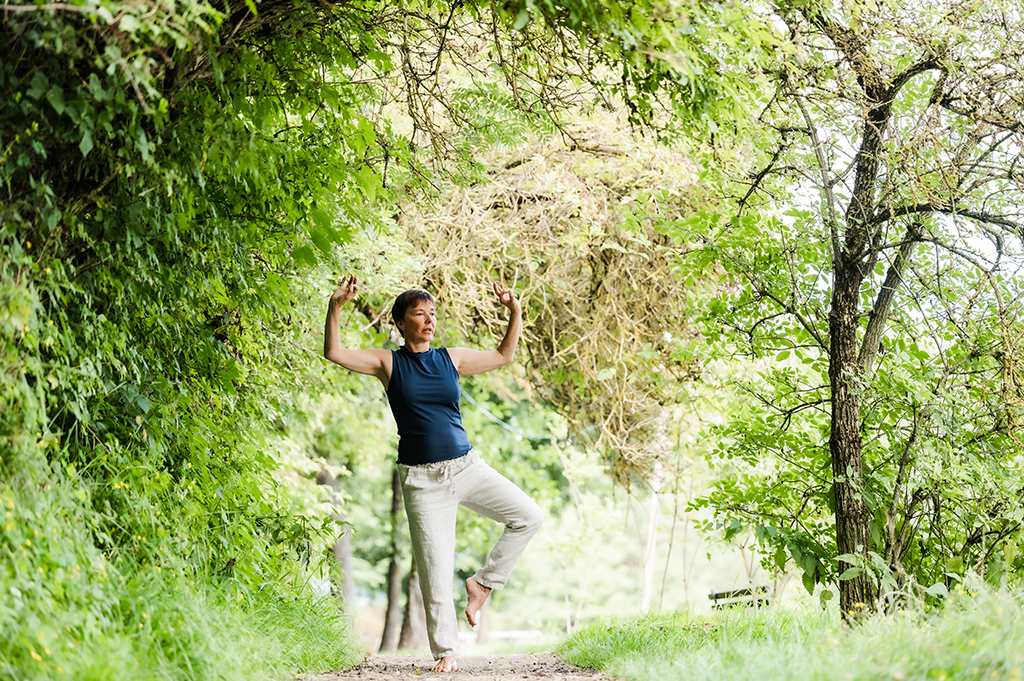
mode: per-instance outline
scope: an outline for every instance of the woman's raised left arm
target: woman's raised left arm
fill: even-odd
[[[505,335],[494,351],[478,351],[465,348],[448,348],[449,355],[458,373],[463,376],[482,373],[505,366],[513,360],[522,328],[522,319],[521,306],[511,289],[505,289],[494,283],[493,288],[500,304],[508,308],[510,317]]]

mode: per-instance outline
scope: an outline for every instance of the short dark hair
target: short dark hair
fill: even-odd
[[[396,324],[404,319],[405,314],[408,308],[425,301],[434,302],[433,298],[428,292],[418,289],[411,289],[402,293],[397,297],[392,309],[392,319]]]

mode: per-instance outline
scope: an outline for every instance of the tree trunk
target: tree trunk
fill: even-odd
[[[394,468],[392,474],[392,501],[390,517],[391,547],[387,581],[387,611],[379,651],[383,652],[396,650],[399,645],[401,630],[403,590],[401,564],[400,519],[403,507],[403,499],[398,470]]]
[[[419,583],[415,555],[411,560],[411,564],[408,581],[408,596],[406,604],[398,647],[402,649],[423,649],[429,647],[426,627],[425,608]]]
[[[476,636],[475,640],[477,644],[483,644],[488,642],[490,630],[489,613],[490,605],[492,601],[488,599],[479,610],[477,614],[477,621],[478,623],[474,629]]]
[[[649,515],[646,547],[644,555],[643,585],[640,608],[641,614],[647,614],[651,604],[654,585],[654,574],[660,504],[660,492],[663,467],[660,461],[656,460],[654,466],[654,474],[651,480],[652,492],[649,503]]]
[[[353,575],[353,554],[350,533],[345,530],[331,548],[339,567],[338,586],[344,602],[354,609],[355,602],[355,583]],[[336,520],[345,521],[347,517],[341,514],[333,516]]]
[[[345,603],[352,605],[355,599],[355,585],[352,566],[353,559],[350,533],[345,529],[331,548],[339,569],[334,580],[335,586],[340,592]],[[340,511],[341,501],[338,491],[340,486],[336,477],[327,470],[321,470],[316,477],[317,483],[329,487],[331,491],[331,503],[337,512],[331,514],[331,518],[342,522],[346,520],[345,515]]]
[[[865,377],[872,373],[877,355],[879,354],[881,343],[897,292],[902,283],[905,270],[909,267],[918,242],[924,231],[924,217],[913,222],[909,227],[895,259],[889,267],[885,280],[879,291],[873,306],[858,358],[858,362]]]
[[[846,256],[837,261],[830,319],[830,368],[832,423],[830,445],[833,472],[837,546],[839,554],[854,554],[866,560],[870,546],[870,512],[863,493],[863,461],[859,388],[855,383],[861,372],[858,360],[859,296],[862,279],[857,261]],[[840,608],[844,618],[853,617],[868,610],[876,602],[875,586],[866,571],[853,578],[839,582]]]

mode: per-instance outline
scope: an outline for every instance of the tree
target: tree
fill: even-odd
[[[335,576],[336,585],[345,603],[350,604],[355,603],[355,583],[353,573],[353,560],[351,534],[344,530],[329,549],[337,562],[337,572]],[[329,498],[332,504],[336,507],[340,506],[342,501],[337,493],[341,484],[332,472],[325,468],[320,471],[316,477],[317,484],[324,485],[330,489]],[[336,511],[330,515],[340,526],[346,523],[346,517],[341,513]]]
[[[402,609],[401,605],[403,595],[402,578],[400,562],[402,556],[399,530],[403,501],[398,470],[394,468],[392,472],[391,495],[392,500],[390,517],[391,549],[386,579],[387,605],[384,626],[379,647],[380,652],[393,651],[397,649],[400,640]]]
[[[781,565],[787,552],[805,571],[805,585],[838,577],[841,609],[847,616],[875,603],[878,585],[888,594],[948,579],[968,566],[995,579],[1020,569],[1021,481],[1012,463],[1020,451],[1020,332],[1024,178],[1018,168],[1024,123],[1021,104],[1024,84],[1019,68],[1024,24],[1016,7],[949,0],[908,11],[896,2],[772,3],[766,10],[786,35],[779,58],[767,66],[774,87],[757,119],[768,139],[734,198],[735,214],[708,214],[692,222],[688,237],[705,239],[704,267],[723,264],[736,288],[707,309],[712,341],[726,340],[742,354],[769,362],[760,375],[742,384],[753,402],[746,419],[723,431],[722,454],[757,467],[740,466],[706,502],[755,526]]]

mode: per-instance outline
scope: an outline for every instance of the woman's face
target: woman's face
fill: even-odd
[[[399,327],[407,343],[428,343],[432,340],[436,325],[436,311],[434,303],[428,300],[422,300],[406,309],[403,322]]]

